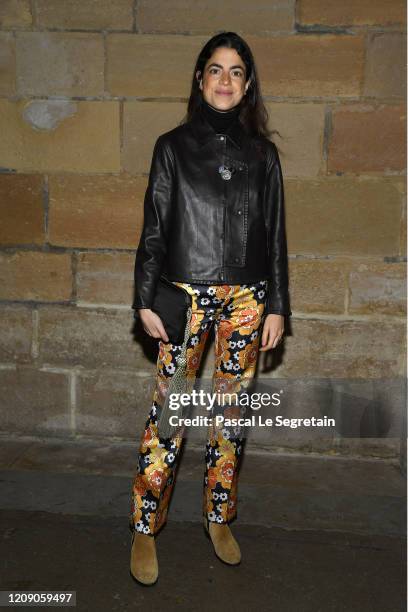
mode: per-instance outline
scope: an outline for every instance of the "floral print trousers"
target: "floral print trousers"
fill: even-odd
[[[205,285],[193,283],[174,282],[192,295],[191,331],[187,345],[187,377],[194,382],[211,326],[215,325],[215,361],[212,392],[237,393],[253,379],[256,367],[267,293],[267,280],[262,280],[251,284],[235,285]],[[175,481],[176,466],[183,439],[182,434],[184,429],[178,429],[173,438],[159,439],[157,425],[161,408],[158,400],[176,368],[176,359],[181,350],[181,346],[159,341],[156,384],[151,408],[140,443],[137,471],[132,486],[130,518],[130,527],[139,532],[153,536],[166,523],[169,501]],[[203,514],[210,522],[227,523],[237,517],[237,485],[239,461],[243,446],[242,436],[232,436],[230,430],[212,425],[208,429],[205,457],[206,464],[203,486]],[[239,416],[242,409],[235,406],[223,410],[226,418]]]

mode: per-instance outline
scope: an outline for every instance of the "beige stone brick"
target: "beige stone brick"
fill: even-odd
[[[332,132],[329,145],[328,162],[328,172],[335,172],[366,173],[366,174],[402,171],[405,166],[405,146],[406,112],[403,105],[380,105],[376,107],[370,105],[358,104],[359,105],[342,106],[332,111]]]
[[[221,3],[215,3],[208,0],[201,2],[198,9],[197,3],[192,0],[172,0],[170,10],[169,3],[164,0],[139,0],[137,4],[136,23],[139,32],[149,32],[180,33],[187,32],[191,34],[212,33],[225,29],[227,22],[229,30],[248,33],[261,33],[293,30],[295,7],[295,0],[286,0],[282,2],[271,2],[267,0],[259,0],[255,3],[250,4],[244,0],[225,0]]]
[[[41,371],[30,367],[19,367],[15,370],[0,370],[1,403],[0,407],[2,416],[2,428],[7,431],[15,431],[30,434],[42,434],[46,433],[63,434],[70,434],[70,383],[68,375],[63,373]]]
[[[70,33],[46,32],[18,32],[16,44],[17,64],[17,90],[20,95],[33,95],[48,96],[55,95],[78,96],[98,96],[103,94],[104,88],[104,55],[102,35],[98,34],[69,32]]]
[[[334,177],[330,179],[318,181],[286,181],[285,191],[288,243],[289,254],[317,255],[394,256],[398,253],[400,224],[400,181],[388,179],[357,179]]]
[[[371,33],[368,38],[368,43],[364,85],[364,95],[379,98],[388,98],[393,97],[404,98],[406,93],[406,35],[402,33]]]
[[[14,253],[0,253],[0,299],[17,300],[52,301],[61,301],[70,300],[72,288],[71,258],[70,254],[29,251],[22,251]]]
[[[107,89],[110,94],[115,96],[162,97],[188,97],[190,93],[190,82],[198,53],[205,42],[205,38],[201,37],[170,35],[111,34],[107,38]]]
[[[5,245],[28,244],[42,244],[44,240],[44,231],[45,227],[42,194],[43,177],[39,175],[7,174],[0,174],[0,199],[1,205],[0,244]]]
[[[124,102],[123,133],[122,168],[132,174],[149,173],[154,144],[159,135],[176,127],[186,113],[186,104],[177,102]]]
[[[345,303],[348,273],[350,268],[350,263],[349,259],[323,260],[316,259],[298,260],[289,261],[290,292],[292,309],[297,312],[308,313],[341,314],[345,312]]]
[[[260,37],[247,36],[246,39],[252,50],[257,66],[263,94],[277,96],[312,96],[316,97],[333,96],[357,96],[361,94],[364,59],[364,37],[359,35],[327,34],[309,34],[292,36]]]
[[[380,330],[378,322],[345,320],[336,320],[292,319],[290,335],[286,336],[282,349],[282,355],[275,354],[274,359],[276,364],[280,364],[273,372],[278,377],[303,377],[324,378],[328,377],[357,379],[362,378],[386,378],[400,375],[400,361],[404,351],[404,339],[405,335],[403,325],[389,320],[382,321]]]
[[[51,28],[85,30],[132,30],[133,24],[133,0],[116,0],[113,2],[109,0],[63,0],[36,0],[37,23],[42,28]]]
[[[273,134],[272,139],[276,144],[278,148],[284,179],[291,176],[298,177],[316,176],[323,172],[323,159],[325,108],[323,104],[307,104],[267,103],[266,106],[269,113],[269,128],[278,130],[279,134]],[[301,147],[300,143],[308,143]]]
[[[349,313],[354,314],[387,314],[405,316],[406,312],[406,278],[407,272],[405,263],[393,263],[361,262],[350,271],[349,282],[350,297],[349,302]]]
[[[401,0],[390,0],[386,2],[379,0],[345,0],[342,2],[327,2],[327,0],[299,0],[297,7],[297,20],[300,25],[311,25],[315,24],[336,26],[347,25],[383,25],[404,24],[406,20],[406,12],[405,3]]]
[[[30,0],[2,0],[0,3],[0,28],[3,29],[11,28],[16,29],[22,29],[29,28],[32,23],[32,19],[30,5]]]
[[[145,424],[151,405],[155,380],[153,374],[139,375],[134,371],[123,372],[119,371],[101,371],[81,373],[78,386],[76,420],[76,432],[94,436],[132,438],[140,436]]]
[[[146,361],[140,343],[135,341],[132,334],[133,324],[133,313],[129,306],[129,311],[76,308],[57,306],[53,307],[43,306],[39,307],[39,330],[38,334],[39,350],[39,358],[42,363],[64,366],[75,366],[88,368],[103,367],[110,367],[119,369],[124,367],[137,368]]]
[[[50,203],[49,214],[49,239],[52,244],[62,246],[136,248],[139,240],[142,224],[144,194],[148,183],[145,177],[101,176],[81,176],[69,175],[50,177],[49,184]]]
[[[77,172],[119,172],[120,165],[119,103],[114,101],[82,101],[78,102],[70,100],[20,100],[16,102],[0,99],[0,128],[2,136],[0,140],[0,156],[3,166],[23,172],[36,171],[56,172],[60,171]]]
[[[33,337],[32,310],[23,306],[13,304],[9,306],[3,304],[0,308],[0,363],[7,363],[16,362],[23,363],[31,361],[31,345]]]
[[[0,32],[0,95],[11,96],[15,94],[16,88],[16,80],[15,75],[16,69],[15,46],[15,42],[13,34],[9,32]]]
[[[85,304],[124,304],[129,305],[133,299],[133,276],[135,255],[126,253],[80,253],[78,256],[76,282],[78,303]]]

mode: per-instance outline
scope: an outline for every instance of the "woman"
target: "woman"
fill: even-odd
[[[132,531],[131,575],[142,584],[153,584],[159,576],[154,537],[165,521],[182,439],[180,434],[167,439],[159,439],[157,424],[161,408],[158,387],[172,377],[181,346],[171,344],[160,317],[151,309],[159,277],[163,275],[192,296],[191,330],[187,346],[187,375],[195,377],[211,325],[215,326],[215,351],[214,390],[222,388],[220,381],[229,381],[229,390],[253,379],[258,353],[275,348],[284,334],[284,315],[290,315],[282,173],[277,148],[270,140],[266,125],[268,116],[261,98],[256,68],[251,51],[243,39],[235,33],[225,31],[209,40],[200,53],[195,66],[186,120],[157,139],[154,149],[144,207],[144,226],[135,261],[135,298],[133,307],[139,314],[144,330],[159,341],[156,390],[140,446],[138,466],[132,489],[131,523]],[[206,448],[203,507],[205,526],[218,558],[233,566],[241,561],[240,549],[228,525],[237,515],[237,486],[238,464],[242,449],[242,437],[229,437],[221,428],[210,428]]]

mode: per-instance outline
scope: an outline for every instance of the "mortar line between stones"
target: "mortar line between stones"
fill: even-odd
[[[138,6],[138,2],[137,0],[133,0],[132,11],[133,22],[132,25],[132,30],[135,34],[136,33],[138,32],[137,23],[137,16]]]
[[[44,174],[43,179],[42,193],[43,211],[44,217],[43,217],[45,240],[45,244],[48,245],[49,243],[49,184],[49,179],[48,174]]]
[[[32,312],[32,336],[31,351],[31,355],[34,360],[38,358],[39,354],[39,313],[36,307]]]
[[[77,398],[77,374],[75,371],[71,371],[69,375],[69,380],[70,386],[69,390],[70,402],[70,426],[71,432],[74,436],[76,433],[76,420]]]
[[[406,258],[407,252],[403,250],[404,239],[403,236],[403,230],[404,222],[407,228],[407,224],[406,211],[407,201],[406,197],[403,193],[401,196],[401,208],[400,217],[399,238],[399,242],[398,247],[399,257]]]
[[[344,314],[348,316],[350,316],[349,312],[350,300],[350,295],[351,291],[350,286],[350,275],[351,277],[350,270],[348,271],[347,272],[347,278],[345,290],[344,303]]]
[[[30,0],[30,10],[32,18],[32,30],[35,31],[38,27],[38,22],[37,9],[35,0]]]
[[[103,99],[109,98],[108,92],[107,89],[107,75],[108,65],[107,42],[107,32],[102,32],[103,48]]]

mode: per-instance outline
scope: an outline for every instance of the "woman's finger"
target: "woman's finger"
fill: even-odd
[[[170,342],[167,334],[163,326],[160,326],[160,328],[159,332],[162,340],[166,343]]]
[[[265,327],[264,325],[261,342],[263,348],[268,342],[269,332],[270,332],[269,327]],[[261,348],[260,350],[265,350]]]
[[[273,334],[268,331],[270,330],[266,330],[262,336],[262,348],[258,349],[261,351],[266,351],[276,347],[283,339],[283,334]]]
[[[273,344],[275,337],[271,335],[273,334],[268,334],[269,337],[266,340],[265,344],[263,344],[262,348],[258,349],[261,351],[266,351],[271,349],[272,347],[273,349]]]

